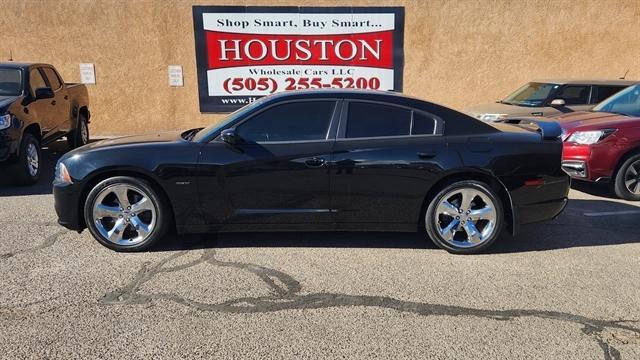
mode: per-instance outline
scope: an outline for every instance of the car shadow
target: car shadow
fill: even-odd
[[[52,193],[52,184],[55,174],[55,166],[59,158],[69,150],[66,140],[59,140],[43,148],[41,152],[42,159],[41,164],[42,167],[39,181],[33,185],[18,185],[13,183],[11,179],[4,177],[0,177],[0,197],[7,196],[16,196],[43,195]],[[5,168],[0,167],[0,171],[7,173]]]
[[[598,183],[573,179],[572,178],[571,188],[588,194],[605,198],[612,199],[617,199],[617,197],[613,191],[610,183]]]
[[[519,235],[514,237],[506,233],[484,254],[497,254],[552,250],[582,247],[617,245],[631,243],[640,243],[640,235],[635,228],[640,216],[640,207],[629,204],[598,199],[593,200],[571,200],[565,211],[556,219],[552,221],[522,226]],[[276,248],[280,247],[353,248],[425,249],[430,250],[437,249],[424,232],[417,233],[375,232],[292,232],[252,233],[226,233],[202,235],[174,235],[157,246],[151,251],[169,251],[211,248]]]

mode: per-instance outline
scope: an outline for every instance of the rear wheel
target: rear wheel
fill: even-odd
[[[626,160],[618,170],[615,176],[614,183],[614,190],[617,196],[624,199],[635,201],[640,200],[640,154],[633,156]]]
[[[40,144],[35,136],[30,133],[25,133],[22,138],[20,145],[18,159],[16,163],[11,167],[10,171],[15,182],[19,184],[26,185],[34,184],[39,180],[41,169],[40,163],[41,153]]]
[[[488,247],[498,238],[502,231],[504,215],[501,201],[492,189],[485,183],[474,180],[467,180],[452,183],[445,187],[432,199],[425,216],[425,224],[428,235],[437,246],[452,253],[461,254],[467,254],[476,253]]]
[[[119,176],[107,179],[97,184],[89,193],[84,210],[85,221],[91,233],[102,245],[117,251],[139,251],[148,249],[166,235],[169,221],[168,217],[170,213],[164,201],[148,182],[132,177]]]
[[[89,135],[88,122],[85,116],[81,114],[79,116],[77,125],[75,129],[68,134],[67,139],[68,146],[72,149],[85,145],[89,142]]]

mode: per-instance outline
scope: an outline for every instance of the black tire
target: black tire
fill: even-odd
[[[78,118],[78,122],[75,129],[72,130],[67,136],[67,143],[70,149],[74,149],[81,146],[86,145],[89,141],[89,132],[88,121],[84,115],[80,114]],[[83,136],[83,130],[86,131],[86,136]]]
[[[87,227],[94,238],[102,245],[113,250],[123,252],[134,252],[147,250],[163,239],[169,230],[172,220],[170,219],[171,213],[164,198],[149,182],[135,177],[123,176],[117,176],[103,180],[93,187],[89,193],[84,206],[84,216]],[[129,187],[133,188],[134,195],[139,190],[150,199],[155,209],[155,223],[153,227],[146,238],[140,242],[130,245],[117,244],[104,237],[98,228],[99,224],[94,220],[93,209],[99,196],[116,185]],[[136,230],[130,227],[128,229],[135,231]],[[121,232],[125,233],[125,229]]]
[[[17,162],[10,167],[9,171],[14,182],[21,185],[31,185],[37,183],[40,177],[41,171],[41,158],[42,160],[40,143],[34,135],[30,133],[24,133],[20,144]],[[29,157],[28,152],[34,150],[29,150],[30,146],[35,146],[37,168],[35,174],[32,171],[30,164],[34,159]]]
[[[502,203],[500,199],[490,186],[482,182],[475,180],[465,180],[451,183],[445,186],[431,199],[425,214],[425,227],[428,235],[435,245],[451,253],[458,254],[471,254],[480,252],[491,246],[501,236],[504,223],[504,212]],[[458,243],[461,241],[447,241],[440,232],[440,225],[443,225],[442,221],[446,221],[449,218],[444,214],[445,219],[440,218],[443,215],[438,215],[438,220],[436,220],[436,214],[439,204],[445,200],[449,199],[448,195],[462,189],[467,190],[469,189],[484,194],[485,198],[493,203],[495,222],[492,228],[494,230],[488,230],[488,237],[478,244],[474,245],[470,242],[464,246],[458,246],[452,242]],[[491,223],[487,220],[481,220],[470,223],[476,228],[476,225],[481,226],[478,230],[481,232]],[[468,208],[457,217],[463,217],[459,220],[464,224],[464,219],[466,211],[471,211],[473,207]],[[458,232],[452,232],[454,237],[458,236]],[[472,204],[477,207],[475,199]],[[457,206],[458,212],[462,206]],[[466,229],[463,234],[467,234]],[[449,217],[453,221],[453,217]]]
[[[640,200],[640,176],[640,154],[637,154],[630,157],[622,164],[616,173],[613,184],[614,191],[617,196],[623,199],[634,201]],[[632,181],[630,186],[636,187],[638,192],[632,192],[627,186],[626,181]],[[632,175],[635,170],[636,175],[634,178]]]

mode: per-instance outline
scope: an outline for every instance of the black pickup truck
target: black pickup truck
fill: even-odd
[[[46,64],[5,62],[0,62],[0,166],[7,167],[9,171],[0,169],[0,177],[7,177],[11,180],[23,184],[32,184],[38,181],[40,174],[41,147],[66,136],[69,146],[73,148],[86,144],[89,140],[88,124],[90,117],[87,88],[83,85],[64,83],[54,67]]]

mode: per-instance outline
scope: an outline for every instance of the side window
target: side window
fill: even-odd
[[[409,135],[411,120],[411,111],[407,109],[386,105],[372,103],[358,102],[349,102],[345,138],[351,138],[395,136]]]
[[[61,88],[61,82],[58,76],[54,70],[50,68],[41,68],[43,69],[46,76],[53,91],[55,91]]]
[[[31,90],[32,94],[35,95],[35,90],[39,88],[43,88],[48,86],[47,85],[44,80],[39,70],[34,68],[35,69],[30,70],[29,77],[29,83]]]
[[[335,107],[335,101],[306,101],[288,103],[274,106],[252,117],[237,127],[237,134],[244,140],[248,142],[293,141],[322,140],[326,138],[330,123]]]
[[[420,135],[433,134],[435,133],[436,121],[435,119],[425,114],[413,111],[413,122],[411,134],[414,135]]]
[[[560,91],[554,98],[559,98],[564,100],[567,105],[583,105],[588,104],[590,86],[582,85],[575,86],[571,85],[563,87]]]
[[[597,96],[594,101],[591,102],[593,103],[599,103],[623,89],[625,87],[615,86],[597,86]]]

